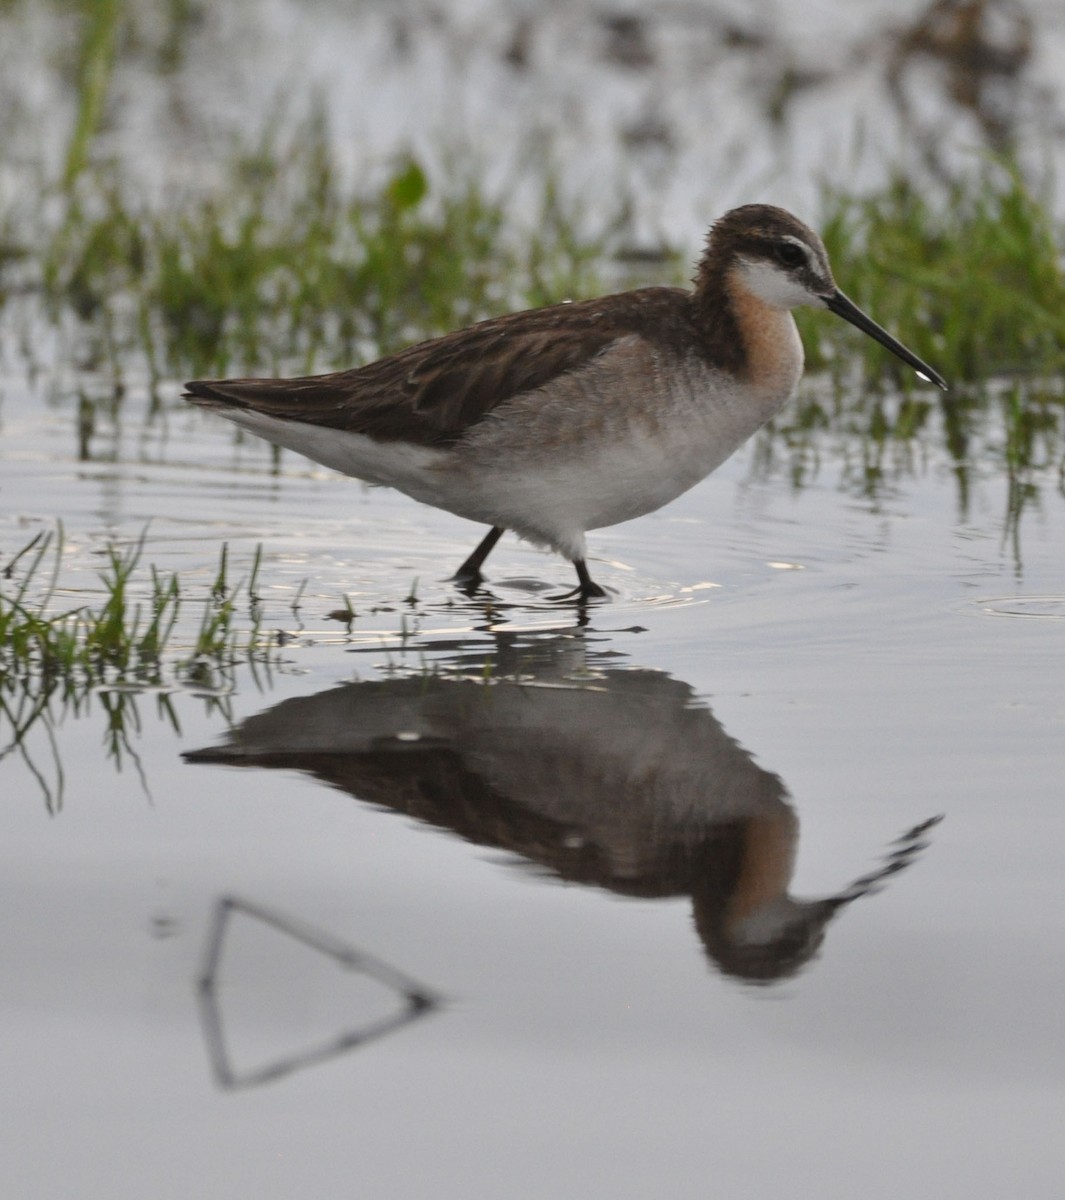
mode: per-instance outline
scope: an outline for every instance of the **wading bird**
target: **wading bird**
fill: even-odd
[[[800,306],[826,307],[888,348],[927,380],[946,390],[943,378],[860,310],[837,288],[823,243],[811,229],[780,207],[749,205],[729,211],[713,225],[691,289],[648,287],[585,301],[558,304],[490,319],[352,370],[299,378],[191,381],[187,399],[278,445],[371,484],[394,487],[418,500],[492,527],[453,578],[470,591],[482,583],[481,566],[505,530],[562,554],[575,565],[579,586],[558,599],[603,597],[586,566],[586,532],[653,512],[702,480],[782,408],[795,391],[803,368],[803,350],[790,309]]]

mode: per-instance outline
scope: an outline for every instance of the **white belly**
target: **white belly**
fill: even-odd
[[[478,522],[503,527],[574,559],[585,557],[584,532],[639,517],[666,504],[709,474],[785,404],[801,373],[802,352],[789,315],[785,314],[794,343],[783,345],[782,370],[757,382],[740,381],[709,366],[695,354],[672,357],[634,336],[623,338],[587,367],[501,405],[450,448],[429,448],[401,442],[380,442],[359,434],[274,418],[245,409],[218,408],[219,414],[278,444],[298,451],[322,464],[374,484],[392,486],[417,499]]]
[[[649,377],[650,387],[632,389],[632,373],[624,373],[624,388],[613,371],[598,379],[589,371],[552,385],[549,395],[539,393],[510,403],[482,425],[463,452],[461,480],[455,479],[453,503],[443,505],[474,519],[510,528],[533,541],[550,546],[572,558],[584,556],[584,532],[635,518],[660,508],[706,477],[784,405],[795,385],[793,377],[771,392],[740,383],[692,357],[663,364]]]

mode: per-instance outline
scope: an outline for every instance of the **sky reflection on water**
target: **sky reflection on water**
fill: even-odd
[[[1,1049],[0,1152],[10,1197],[328,1196],[757,1196],[1059,1196],[1065,1089],[1060,998],[1065,984],[1064,510],[1059,459],[1041,452],[1011,477],[994,404],[973,413],[963,456],[948,423],[906,445],[778,428],[665,511],[593,536],[596,576],[614,592],[583,629],[541,596],[564,581],[565,567],[507,538],[491,561],[492,601],[469,604],[443,581],[471,535],[466,524],[220,435],[169,402],[146,420],[146,383],[131,365],[127,395],[79,446],[75,413],[83,363],[26,381],[14,331],[5,326],[0,488],[0,561],[62,517],[68,536],[57,604],[100,600],[101,550],[146,535],[146,560],[182,574],[189,601],[176,643],[190,645],[222,542],[242,565],[262,543],[264,624],[287,634],[267,665],[191,685],[174,674],[148,693],[57,694],[22,743],[40,775],[0,737]],[[518,110],[555,123],[589,87],[568,57],[541,109],[528,104],[531,76],[506,59],[521,52],[511,10],[491,26],[497,41],[455,41],[476,7],[411,51],[379,6],[363,43],[373,71],[353,69],[333,31],[348,11],[326,3],[301,23],[283,3],[269,7],[249,41],[236,4],[204,16],[221,39],[149,87],[150,105],[119,105],[107,141],[160,188],[159,145],[175,175],[201,181],[204,122],[265,110],[277,83],[260,65],[337,80],[338,138],[353,158],[394,152],[395,138],[432,107],[466,129],[491,100],[483,141],[525,147],[509,125]],[[785,199],[813,197],[818,170],[845,162],[854,114],[883,112],[883,76],[874,57],[796,91],[782,137],[749,101],[734,125],[704,119],[719,94],[766,97],[754,58],[740,57],[691,92],[659,90],[669,55],[643,76],[617,60],[640,46],[589,18],[573,47],[594,45],[603,105],[584,108],[561,131],[583,148],[581,167],[603,178],[602,150],[640,190],[634,237],[698,238],[712,210],[763,188],[769,163]],[[355,951],[396,967],[441,1001],[433,1014],[332,1058],[316,1052],[392,1012],[341,968]],[[275,915],[283,928],[229,943],[215,977],[218,1027],[204,1042],[197,989],[223,897]],[[856,32],[858,5],[780,8],[801,67]],[[892,839],[938,813],[946,819],[896,848],[906,863],[924,840],[928,851],[881,894],[843,908],[817,905],[875,882]],[[1063,31],[1051,21],[1025,87],[1012,95],[1029,137],[1040,130],[1039,80],[1058,81]],[[6,66],[11,112],[67,111],[71,102],[61,70],[14,94]],[[778,946],[779,981],[761,988],[737,981],[736,943]],[[9,63],[67,15],[26,4],[11,18],[36,36],[0,47]],[[37,363],[62,362],[62,336],[30,325]],[[427,105],[410,80],[443,81],[460,103]],[[271,1082],[228,1090],[223,1083],[266,1063]],[[530,54],[566,42],[566,21],[527,43]],[[885,156],[872,142],[855,169],[866,180]],[[349,628],[329,616],[346,597],[358,611]],[[222,1071],[208,1050],[223,1035],[232,1058]],[[135,94],[145,63],[131,62],[120,79]],[[275,60],[267,53],[279,26],[293,35]],[[469,717],[491,691],[492,719]],[[304,954],[284,930],[310,931]]]

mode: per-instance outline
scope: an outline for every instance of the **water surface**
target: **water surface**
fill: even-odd
[[[229,1194],[351,1189],[377,1194],[635,1195],[767,1192],[786,1170],[798,1195],[839,1195],[1055,1193],[1060,1177],[1063,890],[1062,499],[1050,486],[1021,522],[1019,544],[1004,536],[1005,482],[989,472],[960,518],[954,471],[934,454],[873,501],[849,494],[831,457],[801,491],[758,477],[745,453],[664,512],[591,536],[595,574],[615,595],[586,615],[543,598],[570,584],[566,565],[507,538],[489,563],[491,597],[470,601],[443,581],[478,535],[475,527],[285,458],[234,441],[222,424],[175,408],[156,424],[130,419],[115,451],[80,462],[72,428],[11,390],[2,449],[4,556],[62,511],[71,548],[62,581],[69,597],[101,595],[95,575],[104,541],[147,535],[146,558],[208,592],[222,540],[239,565],[263,542],[264,626],[292,634],[267,671],[239,670],[223,695],[203,699],[191,685],[158,696],[125,696],[127,738],[114,759],[105,695],[36,729],[25,745],[41,778],[14,752],[3,761],[4,986],[5,1126],[11,1195],[52,1195],[78,1177],[82,1195]],[[211,990],[218,1030],[205,1020],[199,983],[221,897],[276,913],[282,928],[235,909]],[[383,961],[434,1003],[385,1035],[368,1034],[408,1011],[404,995],[344,964],[347,951]],[[350,628],[328,617],[346,594],[358,613]],[[884,888],[828,907],[860,878]],[[940,814],[915,844],[893,840]],[[906,869],[878,880],[893,851]]]
[[[183,607],[161,680],[54,698],[15,744],[16,686],[0,719],[0,1055],[0,1153],[6,1197],[457,1196],[560,1197],[731,1196],[1060,1196],[1065,1073],[1061,996],[1065,982],[1065,594],[1060,453],[1012,470],[996,403],[967,408],[968,449],[951,457],[940,408],[911,444],[880,443],[831,430],[766,434],[667,510],[590,536],[593,573],[612,598],[585,611],[548,599],[572,584],[570,567],[506,537],[488,562],[488,592],[470,600],[445,581],[484,531],[269,450],[181,403],[170,380],[151,416],[144,369],[124,362],[125,396],[107,416],[108,387],[74,351],[81,342],[8,304],[0,331],[0,567],[59,518],[66,546],[51,612],[103,602],[107,547],[144,545],[133,593],[149,603],[149,564],[181,575]],[[460,146],[498,183],[552,130],[566,188],[609,217],[614,196],[634,197],[628,232],[634,245],[696,243],[713,212],[756,196],[811,210],[823,176],[879,183],[899,146],[964,163],[987,114],[952,101],[950,68],[921,53],[900,68],[909,114],[889,85],[886,22],[914,18],[922,6],[801,5],[764,15],[689,6],[633,34],[582,6],[452,6],[434,22],[420,5],[365,6],[356,37],[347,4],[205,9],[172,70],[150,64],[150,20],[118,65],[97,151],[149,198],[217,181],[227,137],[283,100],[290,117],[324,97],[343,166],[370,173],[411,147],[434,169]],[[61,159],[75,114],[61,10],[26,4],[4,15],[1,86],[13,134],[0,192],[25,198]],[[225,544],[231,582],[248,575],[258,545],[262,651],[230,671],[186,666]],[[996,93],[1023,146],[1040,146],[1058,103],[1060,25],[1039,9],[1031,65]],[[95,432],[78,439],[78,388],[98,400]],[[795,84],[773,118],[772,86]]]

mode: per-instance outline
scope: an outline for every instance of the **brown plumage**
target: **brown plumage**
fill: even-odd
[[[685,344],[699,344],[692,296],[681,289],[660,287],[508,314],[413,346],[362,367],[321,375],[287,379],[243,379],[189,382],[188,397],[222,401],[273,416],[360,434],[382,441],[403,441],[427,447],[451,447],[491,412],[518,396],[542,388],[563,374],[579,369],[622,337],[634,333],[648,342],[675,349]]]
[[[780,409],[793,392],[802,371],[802,351],[789,309],[801,304],[823,305],[860,328],[943,388],[942,379],[861,312],[836,287],[823,245],[816,234],[783,209],[752,204],[730,211],[712,226],[691,290],[654,287],[493,318],[352,370],[292,379],[201,380],[188,383],[187,398],[275,442],[371,483],[394,486],[421,500],[493,527],[455,578],[476,588],[484,560],[505,528],[566,554],[577,568],[580,600],[605,594],[590,578],[585,562],[584,532],[653,511],[699,481]]]

